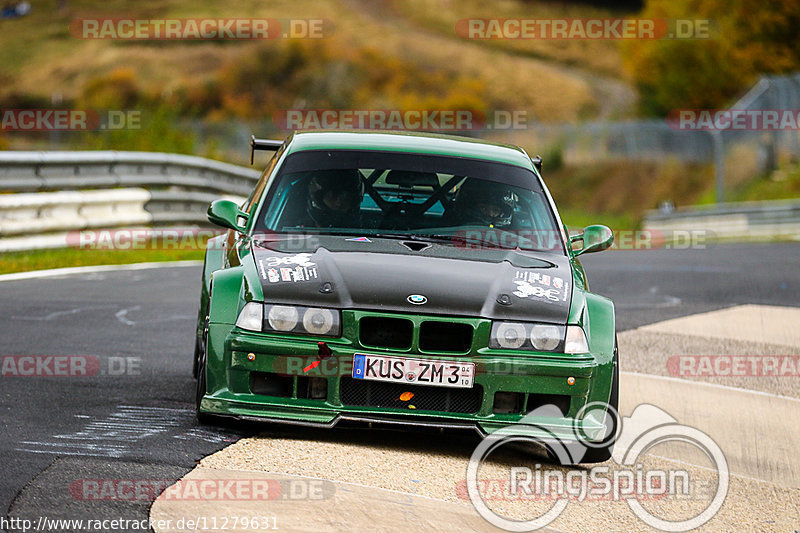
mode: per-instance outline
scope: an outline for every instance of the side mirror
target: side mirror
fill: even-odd
[[[537,155],[536,157],[532,158],[532,162],[534,166],[538,171],[541,175],[542,170],[543,160],[541,156]]]
[[[232,229],[239,232],[243,232],[244,228],[240,226],[238,221],[239,217],[247,218],[248,214],[241,211],[236,203],[230,200],[220,199],[212,202],[209,207],[207,213],[209,221],[216,225],[226,228]]]
[[[581,249],[573,251],[573,255],[576,256],[586,253],[601,251],[607,249],[613,244],[614,238],[613,232],[607,227],[603,225],[592,225],[586,227],[581,234],[575,235],[570,237],[570,243],[580,240],[584,243]]]

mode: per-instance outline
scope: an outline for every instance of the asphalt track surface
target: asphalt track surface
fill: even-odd
[[[102,272],[0,282],[0,356],[21,355],[90,356],[100,367],[93,377],[0,377],[0,406],[4,431],[0,447],[0,504],[5,517],[92,518],[147,518],[150,502],[87,501],[72,487],[86,479],[142,479],[157,482],[177,479],[193,468],[199,459],[259,430],[259,426],[239,425],[216,429],[197,426],[193,414],[194,381],[191,376],[193,330],[200,285],[200,267],[168,267]],[[615,251],[585,256],[583,262],[593,291],[610,297],[616,302],[619,331],[671,318],[748,303],[795,306],[800,299],[800,243],[722,245],[696,250]],[[376,432],[374,439],[392,438]]]

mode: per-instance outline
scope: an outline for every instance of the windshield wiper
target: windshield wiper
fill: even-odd
[[[418,234],[410,233],[406,234],[392,233],[380,233],[372,236],[379,238],[383,238],[396,239],[447,244],[458,246],[478,244],[487,246],[492,248],[507,249],[513,249],[516,247],[504,246],[496,241],[488,240],[483,238],[471,236],[467,237],[457,234]]]
[[[425,242],[452,243],[453,241],[452,236],[442,235],[415,234],[411,233],[403,234],[399,233],[378,233],[371,235],[371,237],[414,241]]]
[[[499,239],[490,239],[477,235],[473,232],[456,233],[451,235],[435,234],[424,236],[439,239],[446,239],[452,242],[454,245],[462,247],[480,245],[487,248],[505,250],[542,251],[537,248],[529,246],[520,246],[520,244],[532,244],[532,241],[516,236],[511,232],[504,230],[497,230],[504,233],[509,233],[513,236],[511,241],[505,243]]]

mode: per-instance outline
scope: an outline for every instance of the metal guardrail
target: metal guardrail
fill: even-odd
[[[228,197],[240,202],[251,192],[260,173],[255,170],[193,156],[162,153],[97,151],[89,152],[9,152],[0,152],[0,251],[63,247],[67,245],[67,232],[79,230],[141,226],[165,227],[178,225],[207,226],[206,210],[210,202],[220,197]]]
[[[4,237],[35,234],[53,231],[149,224],[152,218],[143,206],[150,198],[150,193],[144,189],[127,188],[125,189],[82,191],[73,191],[0,195],[0,236]]]
[[[96,188],[139,187],[148,189],[155,188],[178,187],[189,190],[223,193],[248,196],[260,173],[255,170],[199,157],[164,153],[100,151],[74,151],[37,152],[7,151],[0,153],[0,191],[21,192],[36,192]]]
[[[746,239],[785,238],[800,239],[800,200],[777,200],[758,202],[742,202],[679,208],[673,211],[651,211],[646,214],[644,224],[645,230],[674,231],[683,230],[712,232],[717,238],[732,239]]]
[[[205,213],[209,203],[222,195],[239,200],[250,193],[259,175],[259,171],[197,157],[163,153],[129,152],[0,152],[0,194],[0,205],[0,251],[65,247],[67,231],[147,225],[155,227],[182,225],[208,226]],[[652,211],[646,215],[644,228],[663,231],[688,230],[706,230],[722,238],[800,238],[800,200],[736,203],[676,209],[670,212]]]

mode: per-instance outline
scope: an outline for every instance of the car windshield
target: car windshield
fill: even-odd
[[[255,233],[308,233],[414,239],[467,244],[471,246],[512,248],[565,253],[554,215],[535,175],[522,167],[482,160],[405,153],[343,150],[333,151],[301,151],[287,157],[273,182],[254,228]]]

